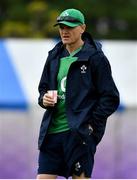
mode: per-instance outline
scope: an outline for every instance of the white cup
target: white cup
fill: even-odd
[[[57,90],[49,90],[47,91],[49,95],[53,98],[55,103],[57,103]]]

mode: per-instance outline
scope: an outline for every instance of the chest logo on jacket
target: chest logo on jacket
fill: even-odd
[[[87,67],[88,66],[83,65],[80,67],[82,75],[84,73],[86,73]]]

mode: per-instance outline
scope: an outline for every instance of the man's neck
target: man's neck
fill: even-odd
[[[66,45],[66,49],[67,49],[69,53],[71,53],[82,46],[84,43],[83,39],[82,41],[81,39],[79,42],[72,44],[68,44]]]

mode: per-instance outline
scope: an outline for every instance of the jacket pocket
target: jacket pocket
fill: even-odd
[[[91,142],[96,144],[95,138],[94,135],[94,130],[92,126],[88,123],[84,123],[86,124],[81,125],[80,129],[78,131],[77,129],[79,137],[80,137],[83,143],[84,140],[85,144],[91,143]]]
[[[96,139],[94,135],[94,130],[92,126],[90,125],[92,124],[87,124],[87,138],[90,144],[90,141],[93,141],[96,145]]]
[[[90,153],[94,154],[96,151],[96,147],[97,143],[95,137],[94,136],[93,129],[90,124],[85,124],[83,128],[83,131],[80,133],[79,131],[78,134],[79,138],[81,142],[81,145],[82,143],[84,147],[85,146],[90,152]]]

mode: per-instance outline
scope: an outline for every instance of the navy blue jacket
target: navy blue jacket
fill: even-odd
[[[89,123],[93,129],[93,135],[97,144],[99,143],[104,133],[106,125],[106,121],[108,117],[116,110],[119,104],[119,93],[113,80],[111,72],[111,68],[109,63],[106,57],[102,51],[99,43],[86,39],[83,47],[80,52],[76,54],[78,60],[72,63],[69,69],[67,78],[66,87],[66,112],[70,129],[73,131],[78,133],[81,137],[85,137],[89,135]],[[40,129],[39,140],[39,149],[40,149],[45,138],[47,133],[47,130],[51,121],[55,108],[53,107],[44,107],[42,101],[43,96],[48,90],[52,90],[57,89],[57,77],[59,66],[60,55],[63,49],[63,45],[61,41],[50,51],[45,65],[39,85],[39,94],[40,92],[39,101],[39,105],[43,108],[47,109],[44,114]]]

